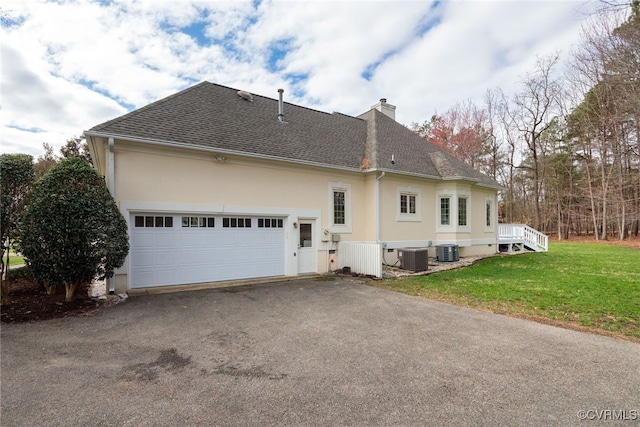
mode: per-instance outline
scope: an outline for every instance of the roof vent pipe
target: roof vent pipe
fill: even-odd
[[[278,109],[278,119],[280,122],[284,122],[283,103],[283,94],[284,90],[282,89],[278,89],[279,96]]]

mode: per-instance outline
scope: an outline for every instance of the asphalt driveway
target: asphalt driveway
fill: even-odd
[[[137,297],[90,317],[54,320],[37,324],[1,326],[1,426],[90,426],[293,425],[298,426],[377,425],[559,425],[592,425],[605,420],[607,425],[640,425],[640,344],[557,328],[390,292],[345,279],[331,282],[307,280],[244,287]]]

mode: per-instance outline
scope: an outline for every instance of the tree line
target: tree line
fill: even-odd
[[[623,240],[630,235],[639,236],[640,221],[640,0],[634,0],[629,3],[608,4],[592,16],[583,27],[579,44],[575,46],[565,59],[566,66],[560,69],[560,53],[538,58],[532,70],[521,77],[516,92],[508,93],[499,88],[486,91],[482,106],[470,101],[459,103],[421,124],[412,123],[412,129],[426,139],[493,178],[503,186],[499,209],[500,222],[525,223],[548,234],[557,233],[559,239],[568,239],[570,234],[591,235],[597,240],[607,240],[611,235]]]

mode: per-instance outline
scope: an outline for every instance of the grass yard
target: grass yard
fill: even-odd
[[[498,313],[537,320],[543,322],[630,338],[634,341],[640,341],[640,249],[594,243],[556,243],[550,243],[549,252],[498,256],[485,259],[470,267],[423,276],[385,280],[378,282],[378,286],[405,293],[487,310]]]
[[[24,257],[15,255],[15,254],[12,249],[11,251],[10,249],[9,264],[11,266],[21,265],[24,264]],[[5,264],[7,260],[7,254],[6,252],[4,258]]]

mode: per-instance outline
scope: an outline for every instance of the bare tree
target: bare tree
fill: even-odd
[[[514,95],[507,107],[511,123],[515,126],[524,142],[527,156],[531,158],[530,165],[522,165],[530,170],[533,180],[532,184],[534,207],[534,228],[540,228],[542,224],[541,199],[542,182],[543,174],[542,163],[540,158],[545,148],[543,134],[551,125],[554,118],[558,112],[558,104],[561,88],[561,84],[554,75],[555,68],[558,62],[559,54],[548,57],[538,58],[533,73],[525,75],[522,79],[520,92]]]
[[[624,240],[630,227],[637,229],[640,218],[640,198],[638,189],[640,182],[640,156],[638,148],[638,132],[640,113],[640,17],[636,9],[624,14],[609,8],[594,17],[583,29],[582,42],[572,53],[568,80],[586,94],[569,117],[573,137],[577,140],[584,167],[588,175],[590,201],[596,239],[607,239],[610,229],[617,231],[619,238]]]

